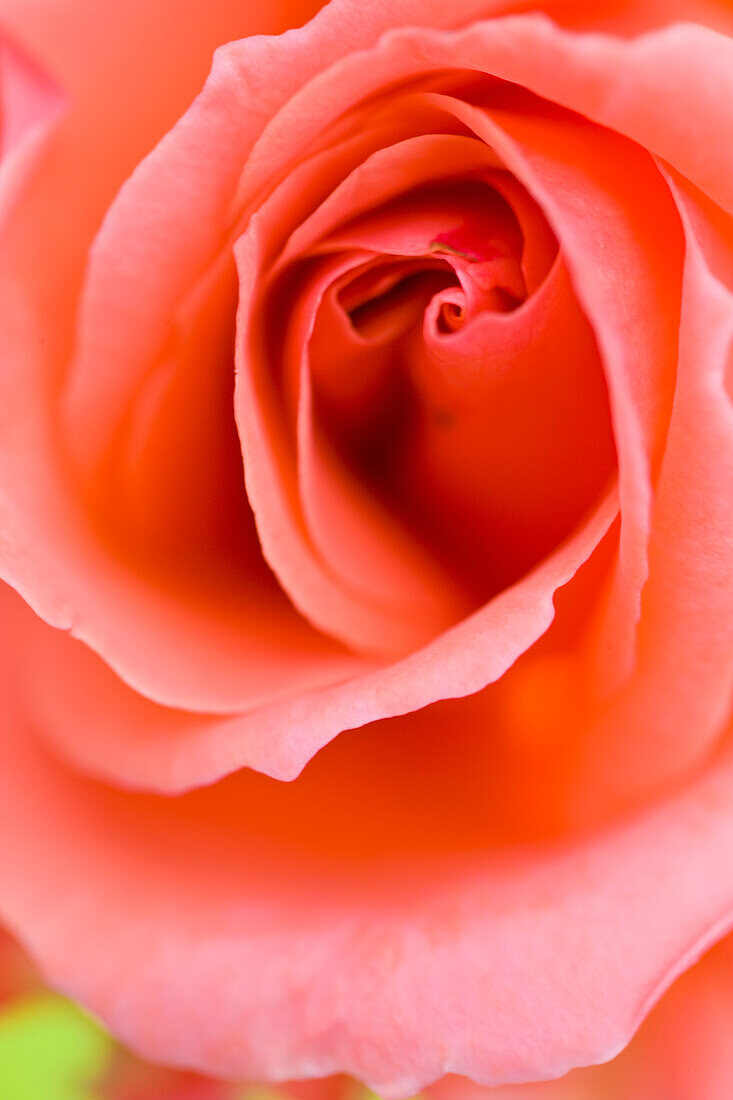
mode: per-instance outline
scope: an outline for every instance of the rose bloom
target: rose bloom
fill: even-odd
[[[2,729],[0,739],[0,915],[54,987],[80,1002],[142,1058],[228,1081],[285,1081],[346,1075],[388,1097],[409,1097],[451,1073],[490,1087],[548,1080],[618,1054],[668,985],[733,923],[733,761],[730,748],[733,653],[733,14],[724,0],[504,0],[293,0],[0,0],[2,128],[0,176],[0,528]]]

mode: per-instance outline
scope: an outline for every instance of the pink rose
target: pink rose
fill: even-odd
[[[449,1072],[489,1085],[551,1078],[616,1054],[672,979],[733,922],[733,765],[729,745],[733,667],[733,421],[730,375],[733,301],[733,17],[725,3],[610,0],[599,5],[452,0],[333,0],[303,27],[275,37],[241,36],[304,22],[318,5],[185,0],[100,5],[97,0],[0,0],[3,158],[0,164],[0,574],[4,579],[3,736],[0,742],[0,912],[55,986],[79,999],[146,1058],[221,1076],[273,1081],[347,1073],[386,1095],[405,1098]]]

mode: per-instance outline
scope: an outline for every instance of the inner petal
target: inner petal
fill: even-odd
[[[422,257],[424,264],[431,256],[442,260],[455,274],[455,280],[464,290],[468,307],[473,313],[493,306],[492,294],[500,288],[516,306],[527,295],[521,265],[523,242],[521,228],[509,204],[480,174],[470,174],[413,189],[333,233],[316,248],[319,252],[361,247],[386,256]]]
[[[312,404],[319,430],[330,446],[328,476],[346,478],[333,459],[338,455],[364,499],[375,498],[462,586],[473,604],[481,603],[521,576],[560,542],[590,508],[613,477],[615,454],[603,371],[593,334],[576,301],[563,265],[559,261],[534,297],[518,309],[525,288],[519,261],[523,244],[517,221],[503,199],[477,179],[410,194],[339,232],[318,248],[366,246],[385,250],[388,261],[337,287],[321,301],[309,347]],[[322,515],[315,515],[322,544],[330,538],[334,569],[343,558],[341,538],[350,501],[343,499],[339,518],[332,509],[328,532]],[[419,273],[408,259],[392,260],[398,249],[412,257],[421,246],[427,253]],[[314,519],[313,501],[303,503]]]
[[[447,570],[442,570],[429,552],[412,536],[398,516],[392,516],[342,460],[314,414],[314,397],[310,366],[309,344],[306,338],[296,346],[298,356],[297,419],[297,463],[300,504],[310,539],[327,567],[348,588],[377,606],[401,607],[414,625],[423,624],[427,635],[441,621],[448,624],[467,613],[471,607]],[[345,344],[361,358],[363,381],[359,388],[358,371],[348,372],[348,363],[340,362],[338,376],[352,375],[357,387],[341,386],[342,398],[350,399],[355,414],[351,428],[356,429],[361,404],[364,400],[373,408],[377,399],[384,428],[377,436],[361,433],[361,440],[379,462],[384,460],[401,434],[400,418],[403,407],[399,373],[394,370],[401,329],[420,323],[425,303],[403,289],[380,316],[378,307],[370,319],[365,316],[369,302],[358,307],[364,324],[382,333],[381,341],[359,338],[338,308],[331,315],[335,327],[325,333],[326,346],[338,352],[339,322],[344,329]],[[294,314],[312,316],[307,304],[314,291],[303,289]],[[431,275],[444,285],[446,272],[433,271]],[[406,278],[410,284],[421,277],[417,272]],[[297,368],[294,358],[285,371]],[[392,295],[399,290],[400,283],[392,286]],[[429,283],[422,292],[431,293]]]

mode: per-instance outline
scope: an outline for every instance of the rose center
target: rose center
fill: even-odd
[[[479,604],[516,580],[567,535],[603,489],[614,460],[603,373],[592,334],[577,306],[559,317],[549,308],[562,277],[554,248],[547,254],[543,282],[528,297],[526,277],[527,242],[516,212],[495,186],[490,173],[425,185],[339,227],[298,261],[297,294],[315,297],[311,324],[289,369],[292,417],[305,363],[312,392],[312,415],[331,457],[382,511],[457,581],[471,603]],[[344,265],[330,282],[316,265],[338,260]],[[563,355],[550,357],[550,345],[567,344]],[[588,428],[588,408],[598,414],[593,429]],[[575,469],[581,454],[585,470]]]

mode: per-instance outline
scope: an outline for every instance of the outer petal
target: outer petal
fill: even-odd
[[[679,978],[656,1006],[626,1049],[608,1064],[574,1071],[559,1080],[523,1085],[511,1085],[488,1091],[466,1079],[446,1077],[429,1090],[430,1100],[622,1100],[719,1100],[727,1094],[733,1070],[733,1057],[729,1040],[733,1008],[733,944],[730,935]]]
[[[294,13],[303,19],[316,6],[270,5],[256,9],[235,2],[125,3],[112,14],[98,4],[15,3],[9,0],[0,9],[19,37],[27,39],[70,89],[70,109],[44,163],[17,207],[0,252],[0,343],[3,365],[1,399],[5,417],[0,454],[2,574],[54,623],[85,635],[85,609],[93,605],[102,637],[114,637],[122,651],[138,651],[142,667],[136,683],[144,688],[147,677],[159,685],[168,669],[168,694],[184,695],[187,676],[199,669],[198,683],[186,701],[225,708],[242,702],[241,664],[252,666],[253,647],[241,651],[242,635],[224,615],[186,606],[120,564],[92,531],[68,478],[50,408],[69,353],[78,292],[89,241],[121,180],[193,97],[210,64],[212,50],[218,43],[254,30],[280,31]],[[327,644],[331,656],[322,665],[322,643],[309,631],[300,649],[306,665],[319,667],[314,683],[338,679],[360,665]]]
[[[461,27],[473,21],[474,41],[484,39],[483,61],[471,60],[457,52],[461,67],[478,68],[513,82],[629,136],[667,160],[718,201],[731,203],[730,151],[714,137],[727,124],[730,96],[722,95],[730,86],[733,39],[702,26],[684,25],[666,26],[629,41],[600,34],[571,34],[537,12],[493,21],[508,9],[476,0],[464,0],[450,7],[413,0],[398,0],[393,4],[374,3],[360,19],[349,18],[352,0],[334,0],[310,26],[316,42],[324,46],[323,60],[333,64],[346,55],[343,69],[338,70],[351,99],[359,92],[360,59],[348,58],[349,46],[371,47],[379,34],[392,29],[392,41],[412,41],[427,29]],[[322,77],[293,96],[268,129],[271,139],[257,148],[245,175],[252,183],[273,170],[273,149],[277,140],[280,155],[294,156],[306,147],[333,111],[332,100],[322,92],[333,76],[323,64]],[[333,45],[339,19],[361,32],[360,42],[345,36],[343,52]],[[691,100],[671,74],[683,74],[704,117],[690,109]],[[370,71],[364,94],[369,94],[381,80],[381,64]],[[411,70],[432,68],[427,58],[413,52]],[[472,41],[470,26],[460,40],[463,46]],[[306,97],[312,106],[305,117],[301,108]],[[392,78],[402,75],[393,69]]]
[[[94,654],[62,632],[49,628],[18,601],[7,588],[2,589],[3,615],[16,644],[3,658],[13,672],[11,692],[21,713],[79,767],[124,785],[171,792],[207,783],[246,765],[281,779],[293,779],[313,755],[341,731],[418,709],[441,699],[468,696],[496,680],[549,628],[554,616],[553,599],[557,589],[569,582],[603,537],[617,514],[616,494],[610,494],[571,538],[527,577],[429,645],[386,668],[368,671],[328,688],[293,695],[239,716],[194,715],[155,704],[128,687]]]
[[[386,1096],[406,1097],[449,1070],[489,1084],[557,1076],[573,1066],[610,1058],[621,1048],[659,993],[730,922],[733,911],[731,761],[728,756],[683,794],[656,809],[579,844],[483,848],[403,858],[392,849],[343,859],[309,847],[310,826],[299,838],[290,821],[284,844],[278,841],[278,802],[287,819],[300,781],[273,789],[272,826],[253,828],[238,783],[170,800],[117,792],[75,777],[47,757],[21,722],[1,742],[0,883],[4,918],[18,931],[55,985],[81,999],[144,1056],[223,1075],[281,1079],[348,1071]],[[306,799],[301,811],[328,814],[328,806]]]
[[[638,665],[625,691],[601,713],[591,729],[576,769],[578,803],[602,813],[623,791],[627,799],[648,793],[651,788],[686,775],[707,756],[729,722],[733,686],[733,558],[729,549],[733,521],[733,408],[726,386],[726,373],[733,351],[733,293],[712,272],[702,250],[695,221],[696,200],[672,182],[687,234],[680,337],[680,358],[673,411],[655,499],[650,550],[650,575],[643,596]]]

